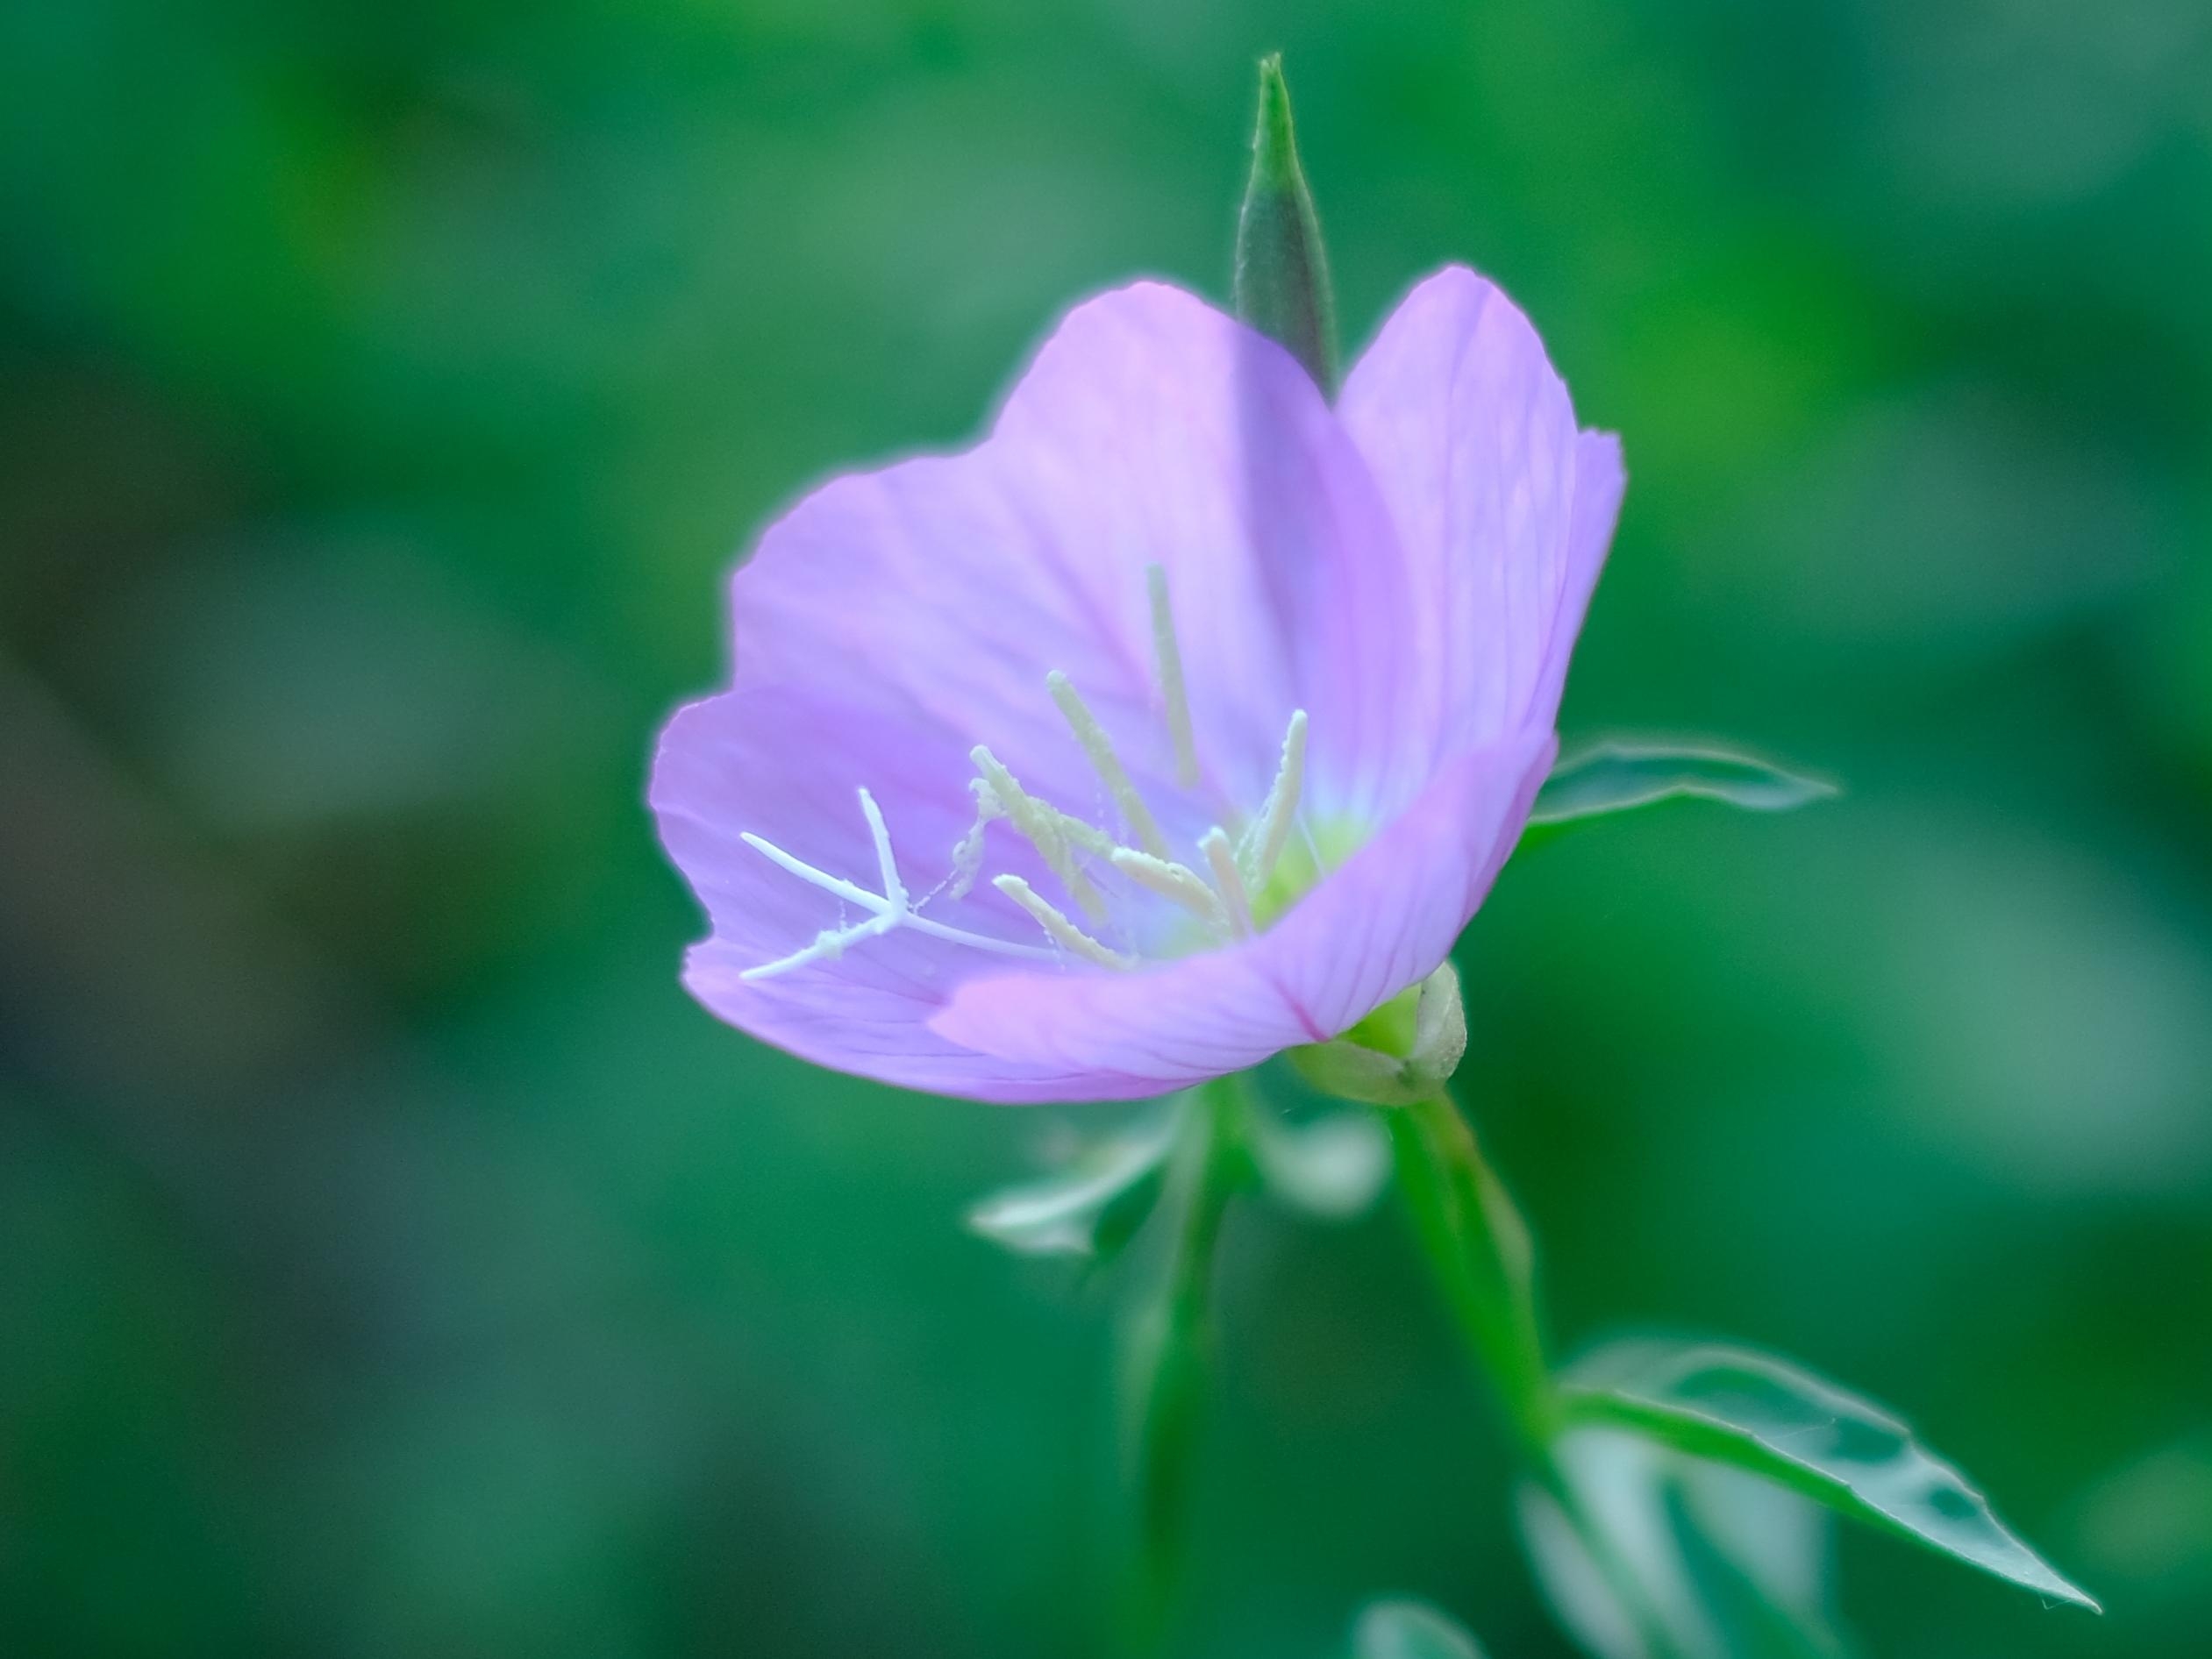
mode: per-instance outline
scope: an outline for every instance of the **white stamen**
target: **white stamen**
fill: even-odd
[[[1157,563],[1145,567],[1156,659],[1166,707],[1166,717],[1175,751],[1177,784],[1187,789],[1196,787],[1200,778],[1183,667],[1164,568]]]
[[[1225,933],[1231,931],[1231,920],[1222,901],[1203,878],[1181,863],[1160,859],[1133,849],[1120,848],[1110,856],[1114,867],[1141,885],[1190,909],[1211,927]]]
[[[1239,860],[1253,888],[1264,888],[1298,819],[1308,723],[1306,712],[1299,709],[1292,714],[1283,741],[1278,770],[1258,818],[1238,845]]]
[[[790,874],[868,913],[869,920],[819,933],[808,945],[782,958],[740,972],[739,978],[748,981],[769,979],[819,960],[833,958],[859,939],[888,934],[902,926],[949,942],[997,953],[1034,959],[1054,959],[1052,950],[1004,940],[950,926],[918,914],[910,904],[904,886],[898,875],[881,815],[867,789],[859,794],[874,841],[886,891],[880,896],[806,863],[753,832],[741,832],[740,839]]]
[[[1055,669],[1046,675],[1046,687],[1143,849],[1159,858],[1167,858],[1168,850],[1163,836],[1115,752],[1106,733],[1064,673]]]
[[[1135,959],[1110,949],[1081,930],[1060,911],[1036,892],[1024,879],[1010,873],[994,877],[994,886],[1017,902],[1035,919],[1054,943],[1071,953],[1103,967],[1124,970],[1137,966]]]
[[[861,888],[849,881],[831,875],[799,859],[753,832],[741,832],[739,839],[796,877],[878,915],[887,908],[887,901]]]
[[[908,914],[908,895],[897,872],[887,827],[881,811],[868,789],[862,786],[858,791],[859,800],[877,852],[884,897],[890,908],[889,914],[903,918]]]
[[[1197,844],[1208,860],[1218,892],[1229,915],[1233,932],[1241,938],[1252,931],[1252,920],[1248,894],[1228,835],[1217,826],[1207,830]]]
[[[970,755],[980,773],[979,811],[988,811],[993,804],[1036,848],[1047,866],[1079,907],[1095,920],[1104,918],[1104,901],[1077,865],[1078,851],[1105,857],[1116,844],[1102,832],[1028,794],[986,746],[978,745]]]

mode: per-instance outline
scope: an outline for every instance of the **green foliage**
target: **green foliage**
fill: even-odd
[[[1402,1598],[1373,1602],[1360,1613],[1353,1629],[1350,1659],[1482,1659],[1482,1650],[1472,1636],[1446,1615],[1426,1603]]]
[[[1195,1104],[1185,1094],[1167,1111],[1089,1138],[1055,1172],[993,1193],[971,1207],[966,1218],[970,1229],[1017,1254],[1111,1260],[1143,1229],[1160,1207],[1171,1160]],[[1235,1188],[1256,1178],[1266,1194],[1289,1211],[1321,1221],[1345,1221],[1367,1212],[1389,1179],[1391,1154],[1388,1133],[1373,1114],[1363,1109],[1331,1109],[1290,1118],[1241,1083],[1224,1111],[1233,1138],[1217,1167],[1216,1178]]]
[[[1294,1124],[1277,1117],[1263,1104],[1252,1114],[1249,1150],[1269,1194],[1296,1212],[1321,1221],[1346,1221],[1366,1214],[1387,1185],[1392,1167],[1388,1135],[1372,1113],[1344,1110]]]
[[[1533,1254],[1527,1228],[1488,1162],[1477,1155],[1472,1128],[1448,1096],[1432,1095],[1388,1112],[1398,1186],[1415,1233],[1460,1333],[1470,1342],[1488,1378],[1501,1392],[1507,1421],[1530,1450],[1540,1450],[1552,1435],[1553,1407],[1536,1298]]]
[[[1539,845],[1591,819],[1688,799],[1707,800],[1759,813],[1792,810],[1836,794],[1834,785],[1785,770],[1753,757],[1714,746],[1679,747],[1606,742],[1560,760],[1540,790],[1519,846]]]
[[[1593,1556],[1591,1542],[1548,1492],[1532,1484],[1523,1487],[1519,1506],[1523,1537],[1548,1598],[1567,1629],[1597,1659],[1661,1659],[1654,1646],[1660,1641],[1673,1659],[1844,1659],[1848,1651],[1827,1606],[1833,1552],[1827,1514],[1804,1498],[1738,1470],[1688,1458],[1634,1434],[1587,1428],[1571,1433],[1561,1444],[1559,1463],[1615,1573],[1629,1574],[1637,1588],[1637,1609],[1623,1605],[1616,1584]],[[1657,1638],[1639,1629],[1638,1614],[1659,1622]]]
[[[1143,1227],[1158,1203],[1177,1129],[1172,1115],[1147,1127],[1097,1141],[1063,1170],[1049,1177],[1000,1191],[972,1206],[967,1218],[970,1228],[1017,1253],[1110,1258]]]
[[[2097,1602],[2062,1577],[1996,1520],[1987,1502],[1956,1470],[1924,1451],[1906,1426],[1869,1403],[1781,1361],[1745,1350],[1638,1342],[1602,1349],[1575,1366],[1565,1396],[1571,1420],[1628,1428],[1682,1452],[1757,1473],[1854,1519],[1866,1521],[2055,1600],[2097,1610]]]

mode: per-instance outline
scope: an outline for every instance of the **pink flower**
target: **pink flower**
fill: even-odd
[[[1042,348],[976,448],[833,481],[774,524],[731,583],[736,666],[729,689],[678,711],[661,738],[650,792],[665,844],[708,910],[713,932],[688,955],[685,984],[717,1016],[811,1061],[918,1089],[1008,1102],[1151,1096],[1338,1035],[1438,968],[1511,850],[1556,751],[1555,717],[1571,651],[1615,524],[1623,480],[1616,438],[1578,430],[1567,393],[1523,314],[1486,281],[1452,267],[1416,288],[1350,374],[1334,409],[1281,348],[1183,291],[1140,282],[1078,306]]]

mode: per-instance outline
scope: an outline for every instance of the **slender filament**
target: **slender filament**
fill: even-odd
[[[1177,783],[1185,789],[1196,787],[1200,776],[1182,661],[1164,567],[1156,563],[1147,566],[1145,571],[1156,658],[1166,709],[1166,717],[1175,756]]]
[[[1199,846],[1207,858],[1217,891],[1227,911],[1234,934],[1240,938],[1252,932],[1252,917],[1247,893],[1229,836],[1218,826],[1210,829],[1200,838]]]

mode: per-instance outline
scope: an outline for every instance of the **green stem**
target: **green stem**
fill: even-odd
[[[1422,1243],[1458,1321],[1495,1385],[1509,1427],[1531,1458],[1546,1457],[1559,1430],[1559,1408],[1544,1350],[1534,1295],[1532,1250],[1527,1228],[1481,1152],[1471,1126],[1441,1093],[1387,1113],[1399,1180]]]
[[[1495,1388],[1502,1410],[1538,1485],[1555,1501],[1654,1659],[1673,1659],[1679,1650],[1644,1584],[1586,1505],[1561,1463],[1559,1447],[1566,1426],[1553,1377],[1546,1359],[1534,1285],[1533,1251],[1528,1228],[1484,1157],[1467,1118],[1440,1092],[1388,1112],[1398,1178],[1420,1241],[1464,1335]]]
[[[1189,1499],[1212,1360],[1211,1283],[1217,1245],[1229,1202],[1242,1177],[1240,1078],[1226,1078],[1200,1087],[1186,1099],[1169,1176],[1168,1213],[1173,1223],[1160,1292],[1132,1327],[1129,1372],[1133,1413],[1134,1490],[1142,1560],[1131,1609],[1132,1646],[1140,1653],[1156,1648],[1173,1610],[1186,1552]]]

